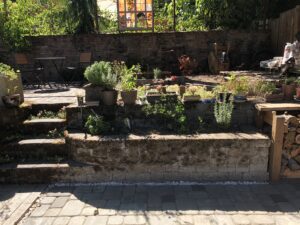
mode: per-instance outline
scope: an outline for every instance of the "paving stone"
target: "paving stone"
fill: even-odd
[[[44,216],[49,217],[53,217],[58,216],[61,210],[61,208],[49,208],[44,215]]]
[[[110,209],[98,208],[98,215],[105,216],[109,216],[116,215],[117,211],[118,210],[112,209]]]
[[[119,225],[123,224],[124,218],[123,216],[110,216],[108,219],[107,225]]]
[[[272,217],[274,218],[276,222],[275,224],[278,225],[299,225],[300,223],[300,218],[295,216],[287,215],[276,215]]]
[[[171,215],[151,215],[147,216],[147,225],[178,225],[179,223],[176,217],[177,216]]]
[[[66,204],[62,209],[60,213],[61,216],[76,216],[80,215],[81,212],[85,204],[82,202],[78,200],[71,200],[66,203]]]
[[[68,225],[69,221],[70,221],[70,217],[57,217],[54,221],[52,225]]]
[[[144,216],[137,215],[134,215],[130,216],[125,216],[124,219],[124,224],[127,225],[141,225],[146,224],[146,220]]]
[[[74,216],[76,217],[72,217],[70,220],[68,225],[83,225],[86,218],[87,217],[81,216]]]
[[[249,215],[249,219],[251,220],[252,224],[253,225],[275,225],[275,221],[274,220],[271,216],[267,215]]]
[[[48,209],[49,209],[50,205],[40,205],[42,206],[38,207],[35,209],[34,210],[31,214],[32,217],[41,217],[45,214]]]
[[[82,216],[93,216],[98,214],[98,209],[94,207],[87,207],[83,208],[83,209],[81,213]]]
[[[40,199],[40,203],[43,204],[52,204],[56,198],[57,197],[43,197]]]
[[[214,215],[209,218],[211,218],[211,222],[212,221],[218,225],[235,225],[233,221],[232,220],[230,215]]]
[[[251,221],[249,219],[247,215],[233,215],[232,217],[232,221],[233,221],[235,225],[251,225]]]
[[[87,219],[85,220],[84,225],[106,225],[107,223],[108,217],[106,216],[90,216],[85,218]]]
[[[209,216],[201,215],[197,215],[193,216],[194,225],[212,225],[211,221],[210,220]]]
[[[181,216],[178,216],[177,219],[180,225],[193,225],[194,223],[193,217],[189,215],[185,215]]]
[[[69,197],[57,197],[53,203],[52,202],[51,208],[60,208],[64,207],[64,206],[69,199]]]
[[[27,218],[22,225],[52,225],[55,219],[56,218],[44,218],[40,217],[38,218]]]

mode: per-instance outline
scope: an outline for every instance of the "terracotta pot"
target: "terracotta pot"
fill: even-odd
[[[133,90],[131,91],[121,91],[121,96],[124,103],[124,104],[131,105],[135,104],[137,99],[137,90]]]
[[[284,96],[284,99],[289,100],[293,100],[295,94],[296,88],[295,84],[287,85],[288,84],[283,84],[282,87],[283,92]]]
[[[93,101],[100,101],[101,99],[101,94],[103,90],[103,87],[97,86],[91,85],[93,84],[88,84],[83,87],[85,91],[86,95],[85,100],[86,98],[86,102]]]
[[[110,90],[108,91],[102,91],[101,94],[101,100],[103,104],[108,106],[115,105],[117,101],[118,96],[118,92],[115,90]]]
[[[297,99],[300,99],[300,87],[297,87],[296,90],[296,95]]]

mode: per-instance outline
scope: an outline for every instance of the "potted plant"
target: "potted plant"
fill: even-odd
[[[190,86],[187,90],[183,96],[183,101],[186,102],[195,102],[200,101],[200,95],[197,93],[198,89],[196,86]]]
[[[276,87],[275,83],[267,81],[260,81],[256,86],[256,91],[259,95],[264,97],[266,102],[274,102],[283,100],[284,95],[283,94],[281,90],[281,89],[276,88]]]
[[[237,102],[245,102],[247,99],[247,97],[246,97],[249,91],[249,87],[247,78],[244,76],[237,77],[236,75],[231,75],[227,84],[229,86],[229,90],[231,90],[234,95],[234,101]]]
[[[148,103],[153,104],[159,101],[162,95],[157,89],[149,89],[151,90],[147,91],[146,96],[146,100],[147,98]]]
[[[125,104],[135,104],[135,103],[137,99],[137,92],[136,88],[137,84],[137,77],[136,73],[138,69],[137,68],[139,67],[133,66],[129,69],[125,66],[124,71],[124,73],[121,78],[121,96],[124,103]]]
[[[219,85],[215,87],[214,90],[215,95],[216,95],[219,102],[229,102],[230,98],[232,94],[228,89],[226,85]]]
[[[296,87],[295,83],[296,79],[293,77],[289,77],[291,78],[286,78],[283,85],[282,84],[282,89],[284,96],[285,99],[288,100],[292,100],[294,97],[296,89]]]
[[[17,106],[21,104],[24,100],[23,88],[20,74],[19,74],[9,66],[5,64],[0,63],[0,96],[2,99],[2,101],[0,101],[0,106],[4,104],[7,106]]]
[[[88,67],[85,71],[84,75],[86,79],[90,82],[90,86],[89,87],[85,87],[86,93],[86,98],[88,102],[91,98],[95,100],[99,100],[100,99],[104,105],[113,105],[116,103],[117,99],[118,93],[115,89],[116,86],[118,81],[118,77],[114,70],[113,69],[112,64],[109,62],[99,61],[101,62],[96,62],[92,65]]]
[[[155,68],[153,71],[154,77],[154,79],[161,79],[162,77],[162,72],[159,68]]]
[[[200,86],[198,92],[199,94],[202,102],[207,104],[212,103],[216,102],[215,101],[215,96],[213,92],[211,91],[209,91],[205,88],[207,87],[204,87]]]

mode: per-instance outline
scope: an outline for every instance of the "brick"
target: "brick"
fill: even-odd
[[[70,218],[71,217],[57,217],[54,221],[52,225],[68,225]]]
[[[61,208],[65,205],[69,198],[70,197],[57,197],[53,203],[52,202],[51,208]]]
[[[34,210],[31,214],[32,217],[41,217],[45,214],[48,209],[49,209],[50,205],[41,205],[41,206],[35,209]]]
[[[243,215],[233,215],[232,217],[232,221],[233,221],[235,225],[251,225],[251,223],[248,217],[249,216]]]
[[[40,203],[43,204],[52,204],[56,198],[57,197],[43,197],[40,199]]]
[[[82,216],[93,216],[98,214],[98,209],[94,207],[87,207],[83,208],[83,209],[81,213]]]
[[[216,224],[229,225],[235,225],[232,220],[231,217],[232,216],[226,215],[213,215],[215,216],[211,216],[212,222],[213,220]]]
[[[49,217],[53,217],[58,216],[61,210],[61,208],[49,208],[44,215],[44,216]]]
[[[211,224],[209,216],[201,215],[195,215],[194,217],[193,215],[194,225],[212,225],[212,222]]]

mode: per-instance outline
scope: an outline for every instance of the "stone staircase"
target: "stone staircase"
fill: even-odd
[[[55,174],[63,173],[70,167],[68,163],[69,156],[63,133],[66,127],[66,119],[56,118],[35,118],[33,119],[25,119],[20,125],[18,130],[14,130],[12,134],[17,133],[15,140],[5,141],[0,144],[0,183],[44,183],[53,181]],[[39,104],[37,105],[32,105],[29,109],[28,115],[35,115],[40,111],[45,110],[53,112],[57,112],[63,108],[66,104]]]

